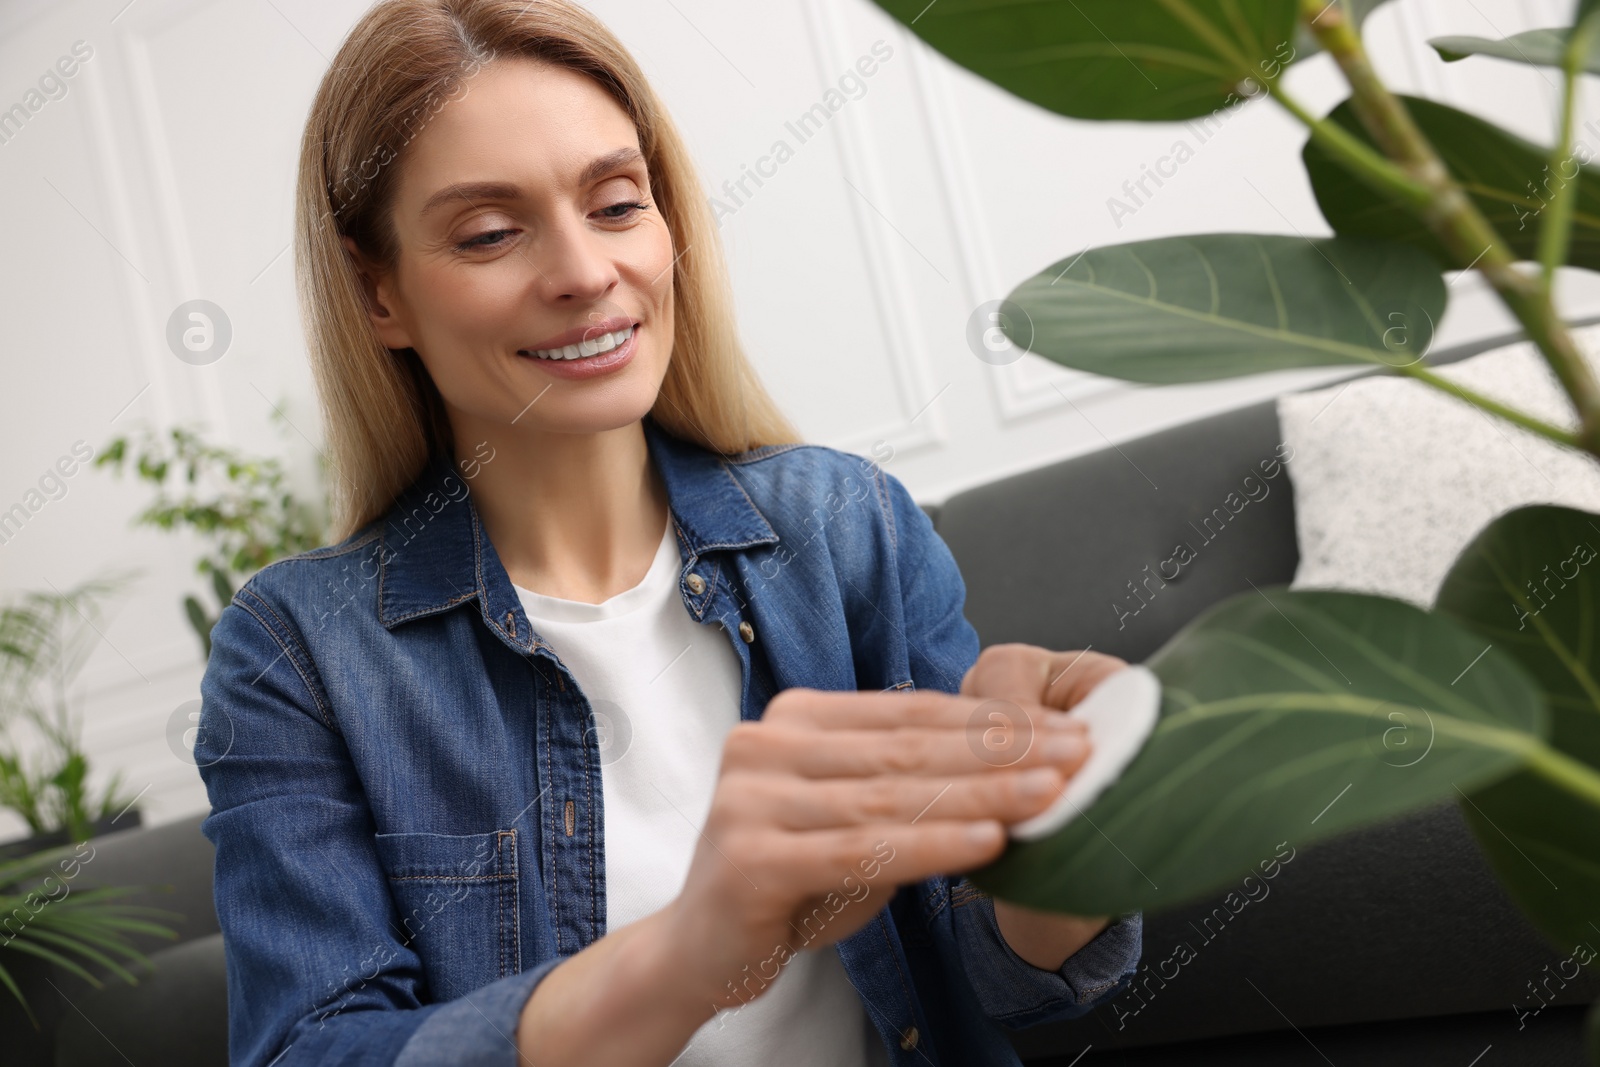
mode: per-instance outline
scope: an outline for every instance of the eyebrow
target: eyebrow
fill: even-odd
[[[506,200],[519,198],[522,189],[513,183],[493,181],[454,183],[432,195],[423,205],[420,214],[426,216],[451,201],[464,200],[470,203],[477,200]],[[585,165],[578,176],[577,185],[584,186],[611,172],[642,160],[642,153],[637,147],[627,146],[595,158]]]

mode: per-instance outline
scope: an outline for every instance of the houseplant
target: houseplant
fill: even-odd
[[[185,595],[182,602],[187,621],[198,637],[204,656],[209,657],[211,628],[243,579],[274,560],[318,546],[323,541],[326,505],[302,500],[291,487],[282,463],[277,458],[252,456],[208,442],[197,429],[175,427],[162,434],[148,428],[134,435],[114,437],[98,454],[94,465],[110,467],[117,474],[129,472],[155,488],[156,498],[133,522],[165,530],[192,529],[209,543],[195,567],[207,580],[216,603],[209,607],[193,594]]]
[[[1497,41],[1456,37],[1433,42],[1444,62],[1477,55],[1558,68],[1564,89],[1554,146],[1541,149],[1456,108],[1392,94],[1367,59],[1360,23],[1383,0],[1079,0],[1066,4],[876,0],[939,52],[1018,96],[1061,114],[1089,120],[1170,121],[1204,117],[1251,96],[1272,100],[1310,132],[1301,157],[1333,237],[1211,234],[1086,249],[1021,283],[1002,304],[997,323],[1013,343],[1066,366],[1143,383],[1191,382],[1308,365],[1368,364],[1410,377],[1565,447],[1600,458],[1600,386],[1557,311],[1552,289],[1557,266],[1600,267],[1600,176],[1575,138],[1576,84],[1600,69],[1600,0],[1579,0],[1571,25]],[[1580,565],[1555,598],[1538,596],[1535,583],[1600,528],[1600,515],[1545,505],[1502,514],[1458,555],[1430,612],[1383,596],[1267,587],[1223,601],[1185,627],[1146,662],[1164,685],[1160,725],[1125,775],[1085,813],[1048,839],[1017,844],[972,880],[1025,904],[1090,915],[1171,906],[1224,886],[1289,837],[1298,845],[1455,798],[1511,897],[1561,950],[1600,939],[1600,577]],[[1572,403],[1575,426],[1555,425],[1467,389],[1428,368],[1421,343],[1446,306],[1445,270],[1477,270],[1518,320]],[[1339,68],[1351,96],[1328,116],[1315,116],[1283,85],[1284,70],[1320,50]],[[1426,757],[1413,762],[1383,758],[1393,730],[1426,732]],[[1600,1010],[1589,1016],[1595,1059],[1600,1063]]]
[[[5,961],[5,952],[25,954],[57,966],[98,988],[103,982],[89,967],[95,967],[133,985],[138,979],[123,963],[144,964],[148,959],[130,940],[128,935],[141,934],[175,939],[175,931],[155,920],[182,918],[175,912],[126,903],[124,898],[139,891],[131,887],[74,888],[73,881],[94,857],[93,843],[85,842],[78,846],[44,850],[0,862],[0,984],[15,996],[37,1029],[38,1021]]]
[[[127,938],[133,933],[175,938],[174,931],[152,920],[177,915],[124,902],[138,889],[127,886],[77,890],[72,882],[94,855],[92,838],[101,832],[138,825],[139,817],[117,774],[98,792],[89,786],[89,761],[81,746],[81,726],[70,705],[69,688],[98,636],[106,601],[123,583],[123,578],[98,578],[66,591],[26,592],[0,609],[0,805],[22,816],[33,836],[0,849],[0,985],[16,997],[35,1026],[39,1023],[6,962],[8,951],[52,963],[98,987],[101,983],[91,966],[133,984],[137,978],[121,961],[140,963],[146,958]]]
[[[72,708],[68,690],[98,637],[106,599],[124,583],[122,578],[97,578],[64,592],[55,590],[26,592],[0,609],[0,807],[12,810],[25,821],[33,837],[0,849],[0,857],[88,839],[120,817],[124,828],[139,824],[138,811],[123,813],[132,800],[122,788],[120,773],[97,792],[89,785],[89,762],[81,743],[81,725]]]

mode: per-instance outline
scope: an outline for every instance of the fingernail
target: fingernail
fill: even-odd
[[[1045,725],[1048,730],[1056,731],[1072,729],[1082,730],[1084,728],[1082,722],[1065,712],[1053,712],[1046,717]]]
[[[1023,796],[1033,798],[1044,795],[1055,790],[1059,774],[1053,768],[1034,768],[1021,776],[1018,787]]]
[[[1054,736],[1045,740],[1042,746],[1042,751],[1045,758],[1052,761],[1067,761],[1080,757],[1087,748],[1087,742],[1082,736],[1070,735]]]
[[[969,823],[966,829],[966,836],[973,844],[992,844],[1000,835],[1003,831],[999,824],[991,820]]]

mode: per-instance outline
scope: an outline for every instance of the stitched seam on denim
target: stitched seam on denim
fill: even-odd
[[[392,618],[388,621],[396,624],[420,617],[437,614],[472,599],[477,595],[475,591],[463,595],[455,599],[436,606],[426,607],[410,613]],[[380,618],[381,614],[381,600],[380,602]]]
[[[502,832],[511,834],[513,849],[512,861],[513,875],[510,886],[511,900],[512,937],[510,947],[512,957],[509,963],[509,969],[512,974],[521,971],[520,917],[520,871],[521,861],[520,850],[517,846],[517,833],[514,829]]]
[[[470,876],[423,874],[413,875],[391,876],[392,881],[413,880],[446,881],[458,881],[471,882],[476,881],[493,882],[514,880],[515,876],[511,874],[482,875]]]
[[[953,886],[951,892],[952,907],[959,907],[971,904],[972,902],[986,898],[989,895],[971,884],[969,880],[964,879]]]
[[[311,665],[310,657],[283,621],[265,600],[253,591],[241,589],[233,599],[233,603],[254,617],[279,647],[284,657],[288,659],[316,705],[324,726],[336,734],[340,733],[331,718],[330,711],[319,694],[320,680],[308,677],[306,671]],[[246,596],[255,602],[286,630],[281,635],[259,612],[241,599]],[[286,640],[305,655],[307,663],[303,666]]]
[[[588,830],[586,837],[586,846],[590,869],[590,898],[591,908],[589,920],[591,936],[599,925],[597,918],[603,906],[600,894],[600,878],[597,872],[597,865],[600,861],[599,851],[595,846],[597,831],[595,823],[597,811],[600,805],[595,798],[594,776],[591,772],[586,747],[583,762],[584,782],[586,786]]]
[[[770,522],[760,510],[728,465],[724,462],[718,465],[723,474],[734,484],[761,522],[767,529],[769,534],[774,538],[778,536],[772,527]],[[745,547],[744,542],[711,543],[701,547],[705,549]]]
[[[505,977],[510,971],[509,950],[506,926],[507,918],[506,884],[502,882],[499,893],[499,916],[500,928],[497,940],[500,959],[500,977]],[[504,870],[507,865],[504,855],[508,833],[510,837],[511,858],[509,865],[511,876],[509,880],[511,890],[514,895],[517,878],[516,847],[515,830],[497,832],[497,860]],[[510,918],[514,925],[517,918],[514,911]]]
[[[1073,1003],[1079,1003],[1076,992],[1058,972],[1044,972],[1042,968],[1034,967],[1015,953],[1006,941],[998,926],[998,921],[990,912],[984,926],[991,928],[1001,953],[1008,959],[1014,959],[1015,963],[1032,971],[1052,975],[1065,984],[1073,994]],[[1049,1008],[1060,1000],[1059,996],[1047,996],[1043,999],[1035,1002],[1026,1007],[1003,1013],[995,1018],[999,1021]],[[980,910],[980,922],[985,914]]]
[[[929,918],[935,918],[944,909],[949,899],[949,885],[943,877],[938,877],[929,880],[935,888],[933,893],[929,894],[928,903],[925,907],[926,913]]]
[[[885,942],[890,955],[890,959],[894,962],[906,1000],[908,1012],[914,1025],[916,1017],[915,1003],[909,990],[906,976],[900,965],[900,960],[895,951],[895,945],[893,940],[889,935],[885,908],[879,912],[875,918],[876,923]]]
[[[897,532],[892,503],[889,499],[887,477],[880,466],[874,470],[874,484],[878,494],[880,505],[880,509],[883,513],[888,530],[892,549],[898,555],[898,549]]]
[[[739,465],[747,465],[777,455],[800,448],[821,448],[825,447],[812,442],[795,442],[783,444],[764,446],[738,454],[721,457],[727,462]]]
[[[274,561],[262,568],[252,578],[257,577],[271,569],[295,562],[323,560],[347,555],[365,546],[380,535],[380,531],[375,529],[367,533],[358,540],[346,545],[323,546]]]
[[[548,897],[550,911],[556,938],[558,955],[562,955],[562,928],[560,914],[559,872],[560,864],[554,860],[556,844],[554,821],[542,820],[547,827],[547,834],[540,834],[551,860],[547,865],[550,881]],[[541,693],[536,686],[536,721],[538,717],[539,697],[543,697],[544,716],[543,727],[544,732],[543,745],[546,758],[544,780],[548,789],[553,787],[554,782],[550,738],[550,702],[555,699],[548,684]],[[540,805],[542,811],[547,806]]]

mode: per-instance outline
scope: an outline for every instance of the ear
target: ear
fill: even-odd
[[[400,322],[395,312],[397,294],[393,290],[392,277],[377,270],[368,260],[351,237],[341,236],[341,241],[357,272],[365,298],[367,312],[381,343],[392,350],[413,347],[410,334]]]

